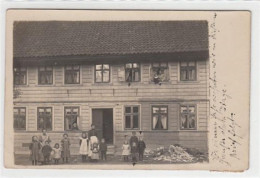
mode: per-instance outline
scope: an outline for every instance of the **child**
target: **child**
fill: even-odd
[[[143,161],[144,149],[145,151],[146,146],[145,142],[144,142],[142,137],[140,137],[140,139],[138,143],[138,147],[139,159],[141,161]]]
[[[133,144],[131,150],[132,157],[132,161],[135,162],[137,161],[137,156],[138,150],[136,142],[133,142]]]
[[[64,134],[63,135],[63,139],[61,141],[62,151],[62,155],[63,163],[66,163],[64,162],[68,163],[70,156],[70,141],[68,137],[68,134],[66,133]]]
[[[122,147],[123,152],[122,150],[122,155],[124,159],[124,161],[128,161],[128,157],[130,154],[130,146],[127,140],[125,140]]]
[[[48,164],[49,162],[50,157],[52,149],[50,146],[48,141],[45,141],[45,144],[42,148],[42,152],[44,159],[44,164]]]
[[[33,136],[32,138],[32,142],[29,147],[29,148],[31,152],[30,156],[31,156],[32,161],[32,165],[37,165],[37,163],[39,160],[39,152],[41,148],[41,145],[39,141],[38,140],[37,136]]]
[[[106,160],[107,145],[105,142],[105,139],[103,138],[101,139],[100,148],[101,156],[101,160]]]
[[[99,158],[99,144],[97,143],[93,143],[92,151],[91,158],[92,161],[97,161]]]
[[[54,154],[53,155],[54,163],[57,164],[58,164],[61,157],[61,150],[59,146],[59,143],[56,143],[53,149]]]
[[[85,132],[82,132],[82,137],[80,139],[80,147],[79,154],[82,155],[82,162],[86,161],[86,160],[88,153],[88,146],[89,142],[87,136]]]

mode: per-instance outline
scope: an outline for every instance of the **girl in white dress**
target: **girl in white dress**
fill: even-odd
[[[80,148],[79,153],[82,157],[82,162],[85,162],[88,155],[89,147],[88,149],[89,145],[89,141],[87,137],[87,134],[84,132],[82,132],[82,138],[81,136],[80,141],[79,145],[80,143]]]
[[[124,161],[128,161],[128,157],[130,154],[130,146],[127,140],[125,140],[123,145],[122,148],[122,155],[124,159]]]

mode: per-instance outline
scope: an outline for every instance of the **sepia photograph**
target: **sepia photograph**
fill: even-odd
[[[85,167],[103,169],[98,166],[115,166],[119,169],[134,169],[143,166],[153,165],[163,169],[210,169],[245,170],[248,164],[248,156],[241,158],[240,152],[248,153],[249,91],[250,37],[249,24],[251,15],[247,12],[188,12],[160,12],[157,17],[155,12],[81,11],[73,17],[62,16],[65,12],[51,11],[47,17],[45,10],[26,11],[12,10],[7,15],[9,33],[8,44],[9,55],[7,65],[9,74],[5,81],[9,83],[8,110],[5,125],[5,142],[8,142],[8,148],[5,161],[10,161],[7,165],[18,168],[80,168]],[[234,70],[234,75],[244,70],[244,91],[239,91],[235,82],[233,82],[239,96],[227,89],[232,83],[225,83],[225,77],[229,80],[237,80],[236,76],[225,75],[225,71],[231,72],[230,66],[244,66],[240,71]],[[232,40],[243,33],[246,37],[237,42],[240,46],[221,51],[225,43],[237,44]],[[244,59],[235,64],[228,59],[234,50]],[[236,104],[241,98],[246,106],[242,111]],[[222,33],[225,41],[220,41],[217,36]],[[232,21],[238,32],[232,29]],[[241,162],[240,166],[233,166],[236,162]],[[226,64],[223,60],[229,60]],[[226,67],[220,67],[223,63]],[[227,27],[231,28],[226,32]]]

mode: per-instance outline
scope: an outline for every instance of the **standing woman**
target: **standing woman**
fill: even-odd
[[[42,129],[42,133],[39,137],[39,141],[41,145],[41,149],[44,145],[45,147],[46,140],[49,144],[51,141],[50,137],[47,133],[47,130],[46,129]],[[40,150],[40,159],[39,159],[42,163],[44,161],[43,154],[42,155],[42,150]]]
[[[61,151],[62,155],[63,163],[67,162],[66,163],[70,162],[69,161],[70,155],[70,139],[68,138],[68,134],[66,133],[63,134],[63,139],[61,141],[62,153]]]

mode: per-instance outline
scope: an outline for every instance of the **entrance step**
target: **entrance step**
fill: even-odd
[[[115,147],[115,145],[107,145],[107,155],[114,155],[116,150]]]

